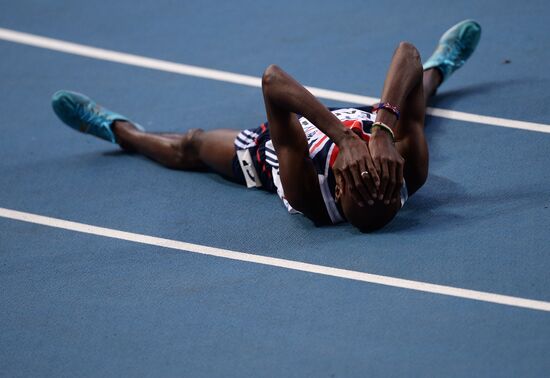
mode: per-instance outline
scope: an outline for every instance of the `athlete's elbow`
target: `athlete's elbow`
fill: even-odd
[[[283,71],[278,65],[272,64],[267,67],[262,76],[262,88],[264,92],[271,90],[273,86],[277,84],[280,80],[282,76]]]
[[[402,54],[406,55],[411,58],[420,61],[420,54],[417,49],[412,43],[405,41],[401,41],[398,45],[396,51],[400,52]]]
[[[403,41],[399,43],[396,49],[396,54],[399,54],[402,58],[406,60],[408,64],[418,67],[420,70],[422,67],[420,54],[416,47],[410,42]]]

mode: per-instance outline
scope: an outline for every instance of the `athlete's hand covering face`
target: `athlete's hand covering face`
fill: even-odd
[[[373,205],[379,191],[380,181],[378,174],[367,143],[357,136],[353,134],[345,138],[338,144],[339,152],[333,167],[333,171],[338,181],[344,182],[352,197],[357,204],[362,207],[367,204]],[[368,174],[363,173],[368,171]]]

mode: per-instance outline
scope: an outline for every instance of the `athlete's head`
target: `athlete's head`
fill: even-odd
[[[389,222],[396,214],[400,207],[400,203],[394,203],[386,206],[383,201],[375,200],[373,205],[369,205],[365,203],[363,207],[359,206],[352,196],[346,182],[341,177],[336,177],[335,200],[340,206],[344,217],[354,226],[363,232],[371,232],[381,228]]]

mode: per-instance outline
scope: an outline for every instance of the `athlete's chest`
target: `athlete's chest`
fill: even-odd
[[[308,143],[309,150],[309,154],[312,159],[320,159],[325,160],[332,150],[335,153],[337,153],[337,149],[333,142],[328,138],[329,137],[313,124],[306,117],[301,117],[299,121],[302,127]],[[370,139],[370,128],[375,120],[375,114],[352,108],[345,108],[332,111],[332,112],[342,123],[346,127],[352,130],[366,141]]]

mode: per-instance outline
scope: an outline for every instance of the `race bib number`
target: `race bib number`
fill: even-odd
[[[248,188],[257,187],[262,187],[261,181],[260,181],[256,170],[253,164],[252,158],[249,149],[243,150],[237,150],[237,155],[241,169],[243,173]]]

